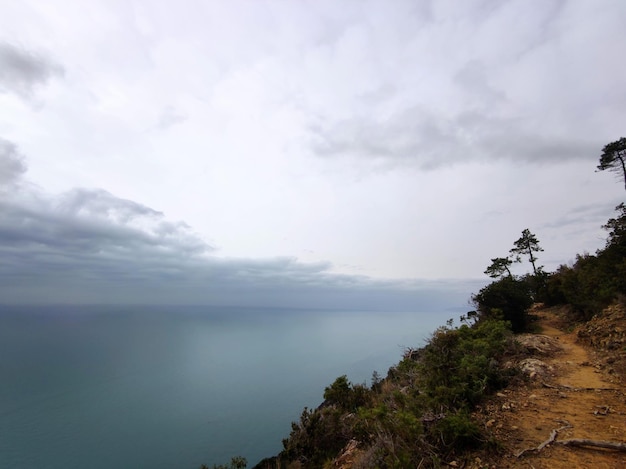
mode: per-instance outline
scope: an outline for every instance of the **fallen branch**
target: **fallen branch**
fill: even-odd
[[[551,389],[564,389],[574,391],[620,391],[616,388],[601,388],[587,387],[581,388],[575,387],[568,385],[551,385],[545,382],[542,382],[542,386]]]
[[[553,429],[550,434],[549,438],[543,442],[535,448],[531,448],[525,449],[517,453],[516,456],[518,459],[527,453],[534,452],[538,453],[544,449],[547,446],[554,442],[559,432],[566,429],[571,428],[571,425],[567,424],[557,429]],[[568,441],[567,439],[563,441]]]
[[[551,444],[583,448],[588,447],[605,449],[626,452],[626,442],[619,442],[599,440],[579,439],[556,440],[556,439],[560,431],[573,427],[565,421],[566,425],[551,431],[549,438],[536,447],[522,450],[515,455],[517,459],[528,453],[539,453],[546,447]]]
[[[570,439],[557,441],[554,443],[565,446],[586,447],[591,447],[607,449],[615,450],[620,451],[626,451],[626,443],[620,442],[603,441],[599,440],[579,439]]]

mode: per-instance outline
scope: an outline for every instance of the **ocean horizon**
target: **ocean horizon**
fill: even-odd
[[[198,306],[81,305],[77,306],[0,306],[0,371],[4,385],[0,389],[0,468],[108,468],[112,467],[197,468],[202,464],[223,464],[239,454],[248,460],[249,467],[281,450],[281,440],[289,435],[291,421],[297,421],[304,407],[316,407],[322,402],[324,388],[345,373],[352,382],[369,384],[373,371],[385,376],[388,368],[399,361],[405,348],[422,346],[432,332],[460,312],[384,312],[324,311]]]

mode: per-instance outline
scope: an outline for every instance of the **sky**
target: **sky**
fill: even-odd
[[[314,1],[22,0],[0,2],[0,303],[158,303],[378,309],[431,309],[457,306],[490,280],[483,272],[493,257],[505,257],[524,228],[532,230],[544,249],[538,261],[548,272],[604,245],[603,225],[624,198],[623,185],[612,173],[595,171],[603,145],[623,137],[626,112],[626,3],[621,0]],[[530,271],[526,262],[515,267],[518,274]]]

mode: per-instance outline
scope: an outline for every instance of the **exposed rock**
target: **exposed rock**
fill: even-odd
[[[579,341],[588,345],[601,349],[613,350],[620,347],[626,343],[626,313],[623,306],[616,304],[607,308],[600,314],[595,316],[582,327],[578,332]]]
[[[596,368],[609,371],[613,376],[613,380],[617,382],[623,381],[626,374],[626,308],[621,304],[616,303],[610,306],[594,317],[580,328],[577,334],[579,342],[592,347],[596,350],[596,356],[598,363],[595,364]]]
[[[520,361],[518,365],[520,370],[527,375],[532,379],[539,377],[544,377],[553,371],[552,367],[544,362],[538,359],[532,358],[527,358]]]
[[[359,453],[358,442],[355,440],[350,440],[346,445],[339,456],[333,461],[332,466],[333,468],[342,469],[347,469],[352,467],[356,458],[357,454]]]
[[[550,355],[562,350],[559,340],[545,335],[531,334],[521,334],[516,337],[517,341],[523,349],[523,350],[532,355]]]

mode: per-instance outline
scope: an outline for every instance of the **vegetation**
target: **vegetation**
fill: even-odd
[[[597,167],[598,170],[603,171],[607,169],[618,173],[620,177],[624,179],[625,187],[626,189],[626,138],[623,137],[618,140],[610,143],[605,146],[601,155],[599,164]]]
[[[463,316],[459,327],[453,327],[453,320],[434,332],[423,348],[407,350],[402,360],[389,370],[384,380],[374,371],[371,386],[351,383],[345,375],[337,378],[324,392],[324,402],[316,409],[305,408],[298,422],[294,422],[289,437],[283,440],[283,451],[276,457],[261,461],[256,468],[308,468],[329,467],[348,446],[355,445],[360,449],[351,467],[370,468],[439,467],[443,462],[459,456],[468,449],[483,445],[497,445],[484,426],[479,426],[472,415],[485,398],[508,383],[514,372],[503,366],[507,356],[517,352],[513,333],[525,331],[529,325],[528,310],[534,302],[544,302],[550,305],[569,303],[583,319],[588,319],[617,298],[626,298],[626,204],[617,206],[618,215],[603,226],[609,233],[606,246],[594,255],[580,254],[572,266],[561,265],[555,273],[547,273],[537,263],[536,253],[543,251],[536,236],[525,228],[507,257],[494,257],[484,273],[495,280],[471,297],[476,309]],[[605,146],[598,168],[622,171],[626,183],[626,138]],[[521,261],[526,256],[532,267],[532,273],[513,275],[510,266]]]
[[[237,456],[232,458],[230,464],[226,465],[213,465],[211,469],[245,469],[247,465],[247,460],[241,456]],[[199,469],[209,469],[208,465],[202,464]]]
[[[373,374],[372,386],[350,383],[346,376],[341,376],[325,389],[323,405],[314,410],[305,408],[298,422],[294,422],[289,437],[283,441],[284,449],[276,459],[264,461],[256,467],[286,467],[291,463],[306,468],[323,467],[339,454],[349,441],[356,441],[363,450],[359,467],[435,467],[443,459],[486,442],[489,436],[472,420],[471,412],[485,396],[507,383],[510,373],[502,368],[503,357],[514,348],[509,323],[494,319],[476,320],[463,318],[463,323],[454,329],[451,323],[436,330],[425,347],[419,350],[409,350],[398,364],[390,369],[385,379],[380,379],[377,373]]]
[[[359,446],[360,452],[352,467],[368,468],[440,467],[442,462],[461,455],[466,450],[483,445],[497,445],[483,427],[478,425],[472,414],[486,397],[507,384],[514,373],[502,366],[508,355],[516,353],[513,333],[525,331],[529,325],[528,311],[534,301],[542,301],[551,304],[569,302],[587,318],[621,294],[626,296],[626,205],[617,206],[618,216],[610,219],[604,227],[609,233],[606,247],[594,255],[580,255],[573,266],[561,266],[555,273],[546,273],[537,262],[536,253],[543,251],[536,236],[526,228],[507,256],[493,258],[485,273],[495,280],[471,297],[477,309],[462,317],[460,327],[453,327],[452,321],[435,331],[423,348],[406,352],[404,358],[382,379],[375,371],[371,386],[351,383],[344,374],[325,389],[323,405],[314,410],[305,408],[298,422],[293,422],[290,436],[283,441],[283,450],[279,456],[261,462],[257,468],[291,467],[308,468],[328,467],[351,442]],[[521,262],[524,255],[532,266],[532,273],[514,275],[510,269],[513,263]]]
[[[491,259],[492,263],[485,271],[484,273],[488,275],[492,278],[499,278],[503,277],[506,272],[509,278],[513,278],[510,268],[513,262],[509,257],[505,258],[495,258]]]
[[[510,322],[514,332],[521,332],[528,327],[528,309],[533,302],[543,302],[550,306],[560,304],[569,304],[578,319],[588,320],[616,299],[626,299],[626,205],[622,203],[616,207],[617,216],[608,220],[603,227],[609,232],[605,247],[597,251],[594,255],[588,253],[576,255],[576,261],[571,265],[562,265],[553,273],[544,272],[543,267],[536,264],[537,259],[534,253],[542,251],[536,236],[526,228],[509,254],[516,257],[494,258],[485,273],[496,280],[482,289],[472,297],[478,313],[483,318],[500,318]],[[520,255],[528,256],[534,273],[521,276],[513,276],[508,268],[512,263],[520,261]],[[621,140],[626,146],[626,138]]]
[[[581,319],[588,320],[617,298],[623,298],[626,293],[626,207],[623,203],[615,207],[619,215],[608,220],[607,224],[603,226],[609,233],[605,247],[597,251],[595,255],[587,254],[577,255],[575,263],[571,266],[561,265],[556,271],[547,278],[542,300],[550,305],[561,304],[570,304]]]
[[[512,331],[516,333],[523,332],[528,327],[528,310],[533,303],[532,284],[531,278],[527,276],[522,278],[509,277],[505,277],[491,283],[483,288],[475,295],[471,297],[481,318],[502,319],[508,321],[511,325]]]
[[[514,242],[514,247],[509,251],[510,255],[504,258],[500,257],[491,259],[492,263],[484,272],[496,280],[483,288],[471,298],[481,318],[501,319],[509,322],[514,333],[523,332],[528,326],[528,310],[532,304],[542,293],[545,288],[546,275],[541,266],[537,267],[534,253],[543,251],[536,236],[527,229],[524,229],[520,238]],[[512,274],[509,267],[513,264],[521,262],[521,255],[527,255],[533,269],[533,274],[529,274],[519,277]]]
[[[514,247],[509,251],[515,258],[516,263],[521,261],[520,256],[521,254],[529,256],[529,260],[533,268],[533,274],[537,276],[538,270],[535,263],[537,259],[533,254],[535,252],[539,252],[544,250],[539,246],[539,242],[534,234],[531,233],[528,229],[524,229],[521,237],[514,243]]]

